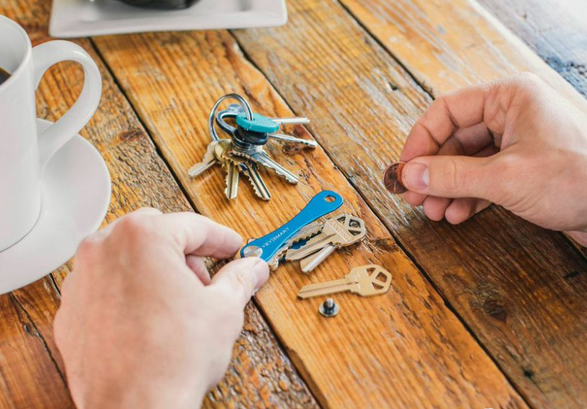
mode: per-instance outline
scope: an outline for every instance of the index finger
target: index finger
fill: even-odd
[[[153,221],[157,229],[175,240],[179,249],[181,249],[185,255],[220,258],[229,258],[234,256],[241,246],[243,242],[242,237],[233,230],[206,217],[193,213],[185,212],[183,213],[171,213],[158,216],[153,216]]]
[[[468,87],[441,96],[435,100],[424,114],[411,129],[399,160],[407,162],[416,157],[423,156],[432,156],[437,154],[441,147],[454,133],[457,129],[470,127],[483,122],[486,103],[491,90],[495,84],[491,83]]]

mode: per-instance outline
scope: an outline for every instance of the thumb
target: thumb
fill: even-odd
[[[414,158],[404,166],[401,177],[402,182],[408,190],[422,194],[439,197],[454,198],[480,198],[488,200],[492,200],[499,185],[498,177],[493,166],[492,158],[459,156],[431,156]]]
[[[242,308],[244,308],[252,296],[267,280],[269,276],[269,271],[268,264],[260,258],[254,257],[247,257],[232,261],[219,270],[214,276],[210,286],[223,287],[228,293],[233,294],[235,299]]]

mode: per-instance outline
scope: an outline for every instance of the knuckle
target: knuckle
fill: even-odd
[[[442,179],[443,187],[447,194],[451,194],[456,192],[464,186],[466,173],[463,170],[463,166],[458,162],[454,160],[448,160],[443,168],[442,173]]]
[[[155,232],[152,227],[149,219],[144,214],[138,213],[134,213],[123,217],[117,224],[114,230],[114,235],[117,237],[123,237],[133,243],[137,242],[141,243],[150,238]]]
[[[512,79],[511,83],[514,89],[521,91],[525,93],[532,93],[541,88],[546,84],[540,77],[533,73],[529,72],[522,72],[522,73],[515,75]]]
[[[543,83],[540,77],[535,74],[531,72],[526,71],[519,74],[518,77],[522,82],[533,84],[539,83]]]
[[[144,215],[159,215],[163,214],[160,210],[152,207],[143,207],[132,213],[135,214],[140,214],[142,213]]]
[[[89,261],[95,259],[96,255],[100,250],[101,245],[99,241],[92,235],[82,240],[82,241],[78,247],[76,254],[76,262],[82,262]]]
[[[497,158],[496,156],[494,169],[502,176],[502,178],[508,179],[519,173],[522,166],[522,160],[518,155],[509,155],[504,155]]]

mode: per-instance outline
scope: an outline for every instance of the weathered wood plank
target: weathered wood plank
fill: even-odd
[[[70,263],[53,273],[55,281],[48,277],[11,294],[0,297],[0,408],[73,408],[63,377],[63,365],[53,340],[52,320],[60,301],[57,288],[71,269]],[[150,206],[166,211],[190,211],[191,207],[165,164],[158,155],[152,142],[106,68],[88,40],[80,40],[79,44],[87,50],[99,64],[103,78],[104,89],[100,108],[82,134],[98,148],[108,165],[112,179],[113,193],[107,223],[139,207]],[[316,408],[317,404],[256,308],[252,305],[247,308],[245,330],[238,341],[227,377],[208,397],[203,405],[207,408],[266,407],[299,407]],[[83,82],[81,70],[72,63],[65,63],[52,68],[44,78],[37,94],[38,116],[54,121],[64,113],[76,98]],[[49,2],[38,1],[34,2],[6,1],[0,4],[0,12],[20,22],[31,33],[34,44],[47,41],[46,28]]]
[[[506,26],[518,36],[552,68],[556,71],[584,96],[587,96],[587,3],[581,0],[543,0],[539,1],[525,0],[508,1],[500,0],[478,0],[482,4]]]
[[[358,20],[391,54],[401,62],[424,88],[434,95],[467,85],[495,79],[522,71],[534,72],[578,105],[587,111],[587,102],[564,79],[548,66],[518,38],[514,35],[474,0],[402,0],[391,2],[380,0],[365,2],[354,0],[339,0]]]
[[[246,54],[264,73],[297,114],[304,114],[312,118],[311,131],[383,220],[388,228],[414,258],[526,398],[534,405],[541,407],[581,407],[587,405],[586,368],[587,345],[586,292],[587,262],[560,234],[546,231],[524,222],[500,208],[492,208],[461,226],[430,222],[422,213],[387,193],[380,182],[382,168],[398,157],[410,127],[431,101],[385,50],[377,44],[333,1],[291,0],[289,4],[290,20],[286,27],[274,30],[247,30],[234,33]],[[579,105],[585,106],[581,97],[561,78],[520,42],[494,23],[482,10],[466,1],[374,1],[340,0],[432,95],[460,86],[498,77],[521,70],[537,72]]]
[[[248,97],[255,109],[268,115],[289,116],[291,111],[260,72],[244,58],[234,38],[226,31],[213,32],[167,33],[98,37],[94,42],[191,199],[203,213],[238,230],[245,237],[259,237],[294,216],[314,194],[323,189],[335,189],[347,200],[343,210],[364,218],[369,231],[367,240],[359,247],[337,252],[309,278],[301,274],[298,267],[290,264],[280,267],[257,295],[258,302],[284,346],[323,407],[334,408],[377,407],[443,407],[527,407],[473,338],[445,305],[441,298],[396,245],[382,224],[321,149],[300,151],[275,144],[271,146],[271,155],[303,178],[295,188],[267,172],[265,178],[274,197],[269,203],[254,198],[243,181],[237,201],[227,202],[223,194],[223,174],[218,166],[194,181],[187,177],[187,169],[202,157],[209,139],[206,122],[210,108],[217,98],[229,92],[236,92]],[[321,300],[299,301],[294,295],[303,284],[337,278],[346,273],[351,267],[374,262],[387,267],[394,275],[392,290],[385,296],[364,299],[350,294],[337,295],[343,311],[337,319],[325,320],[316,311]],[[275,44],[268,37],[282,34],[281,30],[252,31],[250,36],[259,36],[271,49]],[[331,34],[312,44],[317,55],[333,41]],[[300,25],[291,22],[287,29],[314,34],[307,20]],[[304,83],[290,78],[309,99],[319,95]],[[306,56],[301,70],[314,71],[316,62]],[[355,24],[346,16],[334,16],[333,28],[338,24]],[[344,58],[327,62],[342,69],[348,63]],[[291,47],[305,49],[305,37],[299,37]],[[311,137],[303,127],[297,126],[294,131],[298,136]],[[410,80],[403,74],[394,74],[397,83]],[[416,90],[414,94],[424,104],[429,98]],[[340,79],[350,86],[359,76]],[[306,109],[300,112],[318,118],[311,111],[312,101]],[[348,143],[345,133],[338,133],[338,142]],[[354,38],[347,44],[355,51]],[[412,116],[422,110],[415,106]],[[325,105],[336,101],[322,100]]]

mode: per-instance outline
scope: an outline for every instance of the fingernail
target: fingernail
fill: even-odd
[[[267,263],[263,260],[259,258],[254,257],[256,262],[251,269],[255,277],[255,289],[253,295],[264,285],[267,280],[269,276],[269,267]]]
[[[406,186],[411,190],[423,190],[429,187],[429,169],[427,165],[422,163],[416,162],[411,162],[406,164],[403,170],[403,181]]]

